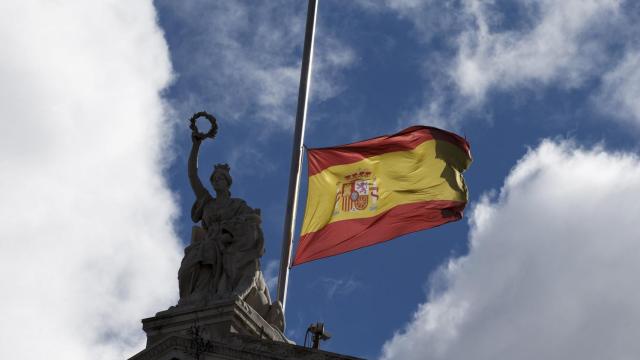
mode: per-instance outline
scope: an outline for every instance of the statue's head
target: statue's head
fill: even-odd
[[[213,172],[210,178],[211,185],[217,193],[222,192],[228,192],[230,188],[232,183],[232,179],[230,175],[230,167],[226,164],[216,164]]]

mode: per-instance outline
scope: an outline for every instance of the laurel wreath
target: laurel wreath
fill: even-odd
[[[205,138],[209,137],[213,139],[216,136],[218,128],[216,118],[212,115],[204,111],[202,111],[194,114],[190,119],[190,129],[195,133],[199,135],[200,137]],[[199,131],[196,124],[196,120],[201,117],[205,117],[211,124],[211,127],[207,133],[203,133]]]

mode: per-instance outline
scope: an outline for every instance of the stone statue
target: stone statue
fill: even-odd
[[[180,298],[178,306],[196,306],[209,304],[213,301],[237,296],[248,304],[269,323],[281,331],[285,328],[281,302],[272,304],[267,286],[260,269],[260,259],[264,252],[264,240],[261,228],[260,210],[249,207],[243,200],[231,197],[230,188],[232,181],[229,165],[225,164],[216,164],[209,180],[216,194],[215,199],[198,178],[197,160],[199,149],[203,140],[209,137],[214,138],[217,131],[217,125],[214,117],[201,111],[191,118],[192,140],[193,144],[188,162],[188,174],[191,186],[196,197],[191,213],[192,220],[201,225],[193,227],[190,245],[185,248],[185,254],[178,273]],[[205,135],[197,130],[196,121],[200,117],[206,117],[211,123],[211,129]]]

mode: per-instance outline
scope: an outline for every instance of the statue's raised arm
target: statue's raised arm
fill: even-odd
[[[195,131],[192,135],[192,146],[188,162],[188,175],[191,187],[195,194],[197,199],[203,198],[208,192],[200,180],[198,175],[197,162],[198,155],[200,146],[203,139]]]
[[[196,202],[201,202],[206,198],[211,196],[202,183],[198,175],[198,155],[200,146],[203,140],[207,138],[207,137],[214,138],[217,132],[217,123],[215,118],[211,115],[205,112],[199,112],[194,114],[190,120],[190,128],[192,131],[192,146],[188,162],[188,175],[191,187],[196,197]],[[199,132],[196,124],[196,120],[201,117],[206,118],[211,124],[210,130],[206,133]],[[192,213],[193,220],[198,222],[197,215],[195,218]]]

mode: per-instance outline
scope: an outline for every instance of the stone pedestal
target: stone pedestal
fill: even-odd
[[[311,360],[358,359],[356,358],[298,346],[289,341],[279,330],[271,326],[257,313],[240,298],[236,297],[195,308],[177,307],[157,313],[155,317],[142,319],[143,329],[147,335],[147,343],[145,349],[128,360],[209,360],[232,359],[261,360],[307,359]]]
[[[143,329],[147,335],[147,348],[172,335],[188,337],[194,326],[198,327],[203,337],[210,338],[220,338],[232,334],[237,334],[275,341],[289,342],[282,333],[268,323],[246,303],[237,296],[227,300],[223,300],[200,307],[193,308],[185,307],[175,307],[165,311],[157,313],[155,317],[142,319]]]
[[[171,336],[133,356],[128,360],[294,360],[298,359],[305,360],[364,360],[359,358],[313,349],[286,343],[262,340],[240,335],[230,335],[223,339],[213,340],[208,341],[204,347],[199,349],[194,344],[194,340],[177,336]]]

